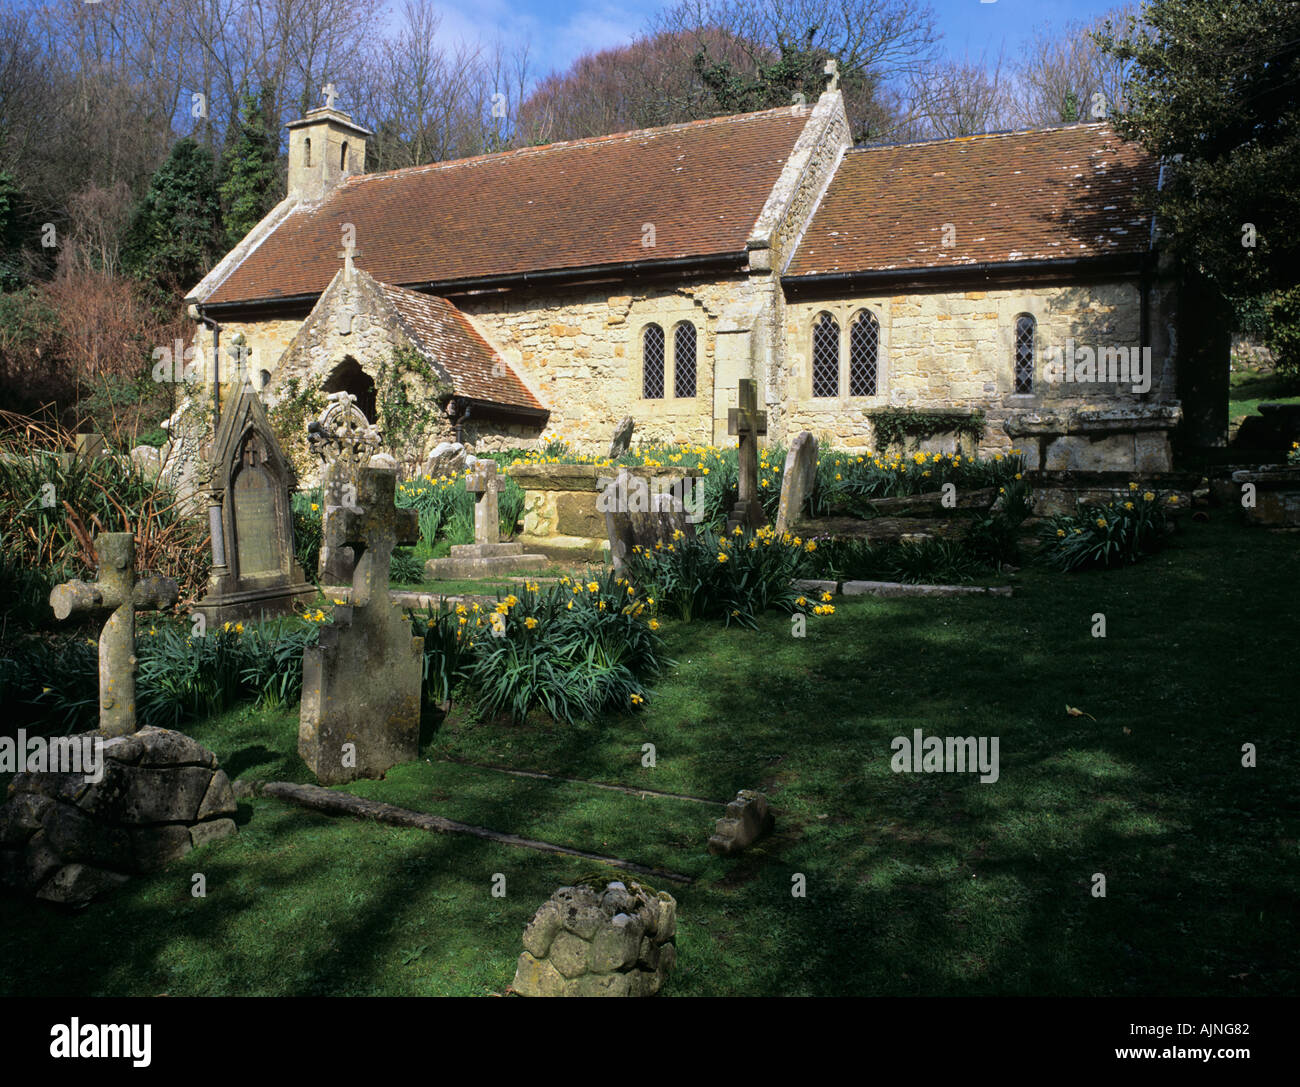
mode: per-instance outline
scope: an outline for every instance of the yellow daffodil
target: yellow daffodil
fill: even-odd
[[[527,629],[531,630],[536,628],[538,624],[537,618],[532,617],[527,617],[525,620],[525,625]]]
[[[1143,500],[1147,502],[1151,502],[1155,500],[1155,496],[1153,492],[1148,491],[1143,494]]]
[[[651,619],[648,623],[649,628],[652,630],[658,630],[660,626],[659,622],[655,619]]]
[[[717,556],[717,561],[720,563],[725,563],[729,560],[727,554],[723,552],[719,552]]]

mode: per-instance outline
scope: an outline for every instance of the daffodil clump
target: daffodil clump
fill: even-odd
[[[329,619],[325,611],[314,608],[302,615],[259,621],[234,621],[204,626],[189,618],[148,618],[137,626],[136,709],[140,724],[174,728],[186,721],[221,713],[244,701],[264,706],[293,706],[301,696],[303,648],[316,642],[320,627]],[[98,656],[96,639],[90,638],[60,649],[56,674],[34,662],[34,672],[44,676],[35,705],[46,720],[58,721],[73,730],[95,727],[97,716]]]
[[[1293,441],[1287,455],[1287,463],[1290,465],[1300,465],[1300,441]]]
[[[721,618],[728,626],[733,622],[753,627],[759,614],[771,607],[794,611],[797,594],[790,582],[806,575],[818,544],[787,533],[780,536],[768,525],[752,533],[737,528],[729,533],[700,528],[692,537],[680,529],[652,546],[636,546],[628,560],[628,575],[632,583],[656,598],[665,613],[684,620]]]
[[[586,581],[566,577],[543,588],[533,582],[491,604],[446,604],[413,617],[414,631],[425,640],[425,695],[434,704],[467,696],[485,713],[507,713],[522,722],[534,708],[540,707],[556,720],[571,723],[606,711],[635,709],[646,702],[644,680],[661,669],[663,661],[656,601],[625,579],[610,572]]]
[[[1073,514],[1050,517],[1040,529],[1044,542],[1042,557],[1048,564],[1063,570],[1116,566],[1135,562],[1163,546],[1169,531],[1168,515],[1179,507],[1180,498],[1175,494],[1161,495],[1135,482],[1129,482],[1126,492],[1104,505],[1080,503]]]

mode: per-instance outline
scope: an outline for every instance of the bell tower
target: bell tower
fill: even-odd
[[[350,175],[364,173],[366,138],[371,132],[354,123],[349,115],[334,107],[335,89],[332,83],[322,89],[327,105],[310,111],[301,119],[288,123],[289,136],[288,195],[303,201],[317,201],[337,184]]]

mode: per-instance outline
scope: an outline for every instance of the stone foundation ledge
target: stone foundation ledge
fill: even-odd
[[[658,993],[675,964],[676,900],[664,891],[656,893],[633,880],[630,884],[614,881],[598,891],[588,885],[560,888],[540,907],[523,933],[523,946],[512,987],[521,996],[651,996]]]

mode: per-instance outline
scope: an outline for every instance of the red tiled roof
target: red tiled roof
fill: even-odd
[[[413,285],[659,259],[712,256],[741,251],[807,120],[808,112],[779,109],[440,163],[348,179],[317,204],[297,208],[204,300],[211,304],[320,294],[338,269],[342,223],[355,224],[359,266],[383,282]],[[654,224],[655,247],[642,247],[643,225]]]
[[[910,270],[979,263],[1061,259],[1142,253],[1150,247],[1150,215],[1136,206],[1139,191],[1157,186],[1158,162],[1137,145],[1120,140],[1107,124],[1094,124],[847,151],[786,271],[786,277],[893,269]],[[952,224],[956,244],[943,247],[945,224]]]
[[[473,399],[537,410],[545,410],[509,365],[478,332],[463,313],[447,299],[423,294],[385,284],[377,284],[410,332],[451,377],[455,394]]]

